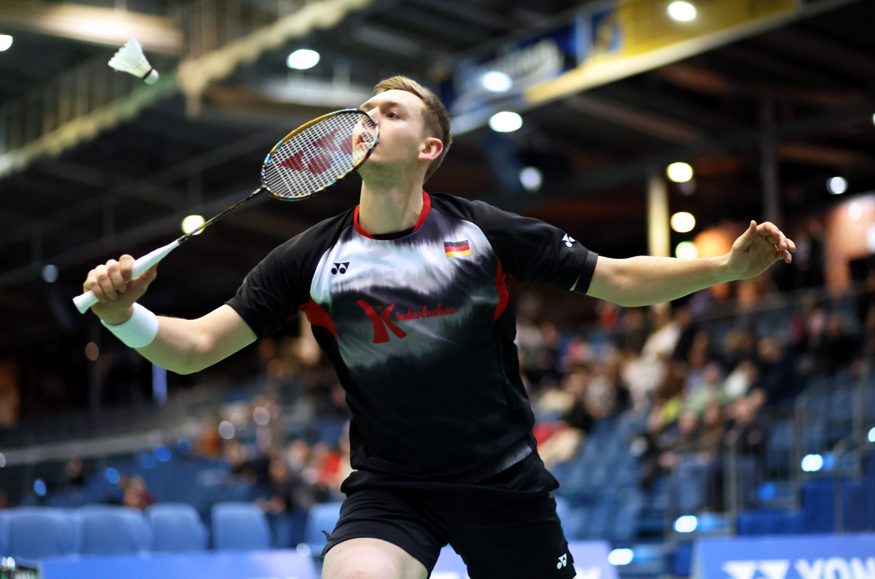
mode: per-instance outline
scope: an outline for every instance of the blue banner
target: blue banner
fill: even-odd
[[[523,110],[527,107],[522,94],[530,86],[556,78],[577,66],[580,56],[581,44],[578,30],[579,24],[577,19],[571,19],[568,23],[549,30],[502,46],[494,52],[461,58],[453,68],[450,75],[440,86],[440,95],[453,119],[454,133],[461,134],[486,122],[490,115],[502,109]],[[488,81],[490,75],[498,75],[502,80],[496,85]]]
[[[193,577],[220,577],[224,579],[314,579],[318,578],[311,556],[287,550],[156,554],[137,556],[126,556],[46,559],[42,561],[43,577],[47,579],[189,579]]]
[[[875,535],[870,534],[840,536],[835,535],[778,536],[737,539],[702,539],[696,543],[693,558],[693,579],[875,579]]]

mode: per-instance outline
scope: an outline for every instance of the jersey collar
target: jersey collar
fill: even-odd
[[[431,208],[431,204],[430,197],[424,189],[422,192],[423,200],[423,204],[421,212],[417,221],[413,228],[414,232],[418,230],[426,220]],[[369,233],[360,225],[359,216],[360,206],[357,205],[354,212],[354,226],[356,231],[360,234],[371,239],[375,239],[374,236]]]

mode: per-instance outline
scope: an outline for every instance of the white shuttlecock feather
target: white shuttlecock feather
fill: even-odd
[[[128,73],[138,77],[148,84],[153,84],[157,82],[159,78],[159,74],[148,62],[138,41],[134,39],[129,39],[126,44],[115,53],[108,63],[113,69]]]

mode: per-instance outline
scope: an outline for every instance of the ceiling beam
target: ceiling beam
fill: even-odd
[[[846,168],[872,166],[875,162],[875,158],[869,155],[855,151],[832,146],[821,145],[796,142],[798,143],[781,143],[776,146],[776,152],[782,160],[830,168]]]
[[[794,85],[771,83],[748,83],[740,82],[720,73],[687,63],[674,63],[655,70],[652,74],[679,87],[699,93],[727,97],[740,96],[758,99],[765,96],[800,104],[831,107],[846,106],[858,100],[862,95],[858,92],[843,90],[807,88]]]
[[[147,51],[179,56],[182,46],[182,35],[175,22],[169,18],[106,7],[100,7],[69,3],[38,3],[19,0],[0,0],[0,25],[78,41],[121,47],[129,38],[136,38]]]
[[[666,141],[681,143],[690,143],[702,140],[705,136],[704,132],[682,122],[670,119],[635,108],[629,107],[614,101],[610,102],[606,100],[586,95],[577,95],[564,100],[563,106],[576,111],[629,128],[643,134],[650,135]]]
[[[766,45],[773,49],[803,60],[808,63],[817,64],[823,69],[833,72],[839,71],[845,76],[856,79],[868,79],[875,75],[875,62],[870,55],[841,42],[841,37],[824,38],[798,28],[785,28],[776,31],[772,34],[759,36],[756,40],[758,44]]]

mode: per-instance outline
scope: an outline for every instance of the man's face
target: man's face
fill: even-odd
[[[406,91],[394,89],[377,94],[360,107],[370,115],[379,126],[380,134],[380,144],[375,148],[366,165],[392,167],[403,171],[416,166],[419,154],[427,140],[423,115],[424,111],[424,103],[414,94]]]

